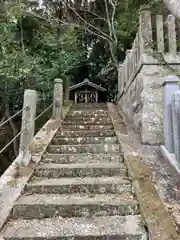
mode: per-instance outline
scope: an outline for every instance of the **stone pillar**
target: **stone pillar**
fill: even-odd
[[[161,15],[156,15],[156,22],[157,28],[156,26],[157,36],[157,47],[159,52],[164,53],[164,36],[163,21],[163,16]]]
[[[77,103],[77,92],[73,93],[75,94],[74,102]]]
[[[87,92],[85,90],[85,103],[87,104],[88,103]]]
[[[98,101],[98,91],[95,92],[96,96],[96,104]]]
[[[151,12],[148,10],[141,10],[140,15],[140,28],[139,26],[140,33],[140,49],[141,53],[151,51],[152,47],[152,31],[151,16]]]
[[[172,99],[172,113],[173,127],[173,131],[174,147],[174,152],[176,157],[176,161],[177,160],[179,164],[180,162],[180,89],[179,89],[173,94]]]
[[[118,100],[121,95],[123,91],[123,73],[122,75],[123,65],[121,64],[119,64],[118,71],[118,94],[117,92],[118,96]]]
[[[18,160],[18,164],[23,165],[28,165],[31,160],[31,156],[30,145],[32,142],[34,137],[35,129],[36,106],[37,100],[37,95],[36,91],[32,90],[26,90],[24,94],[24,98],[22,118],[21,130],[22,132],[20,138],[20,143]]]
[[[54,87],[54,91],[53,108],[53,119],[61,119],[62,115],[63,98],[63,80],[58,78],[54,80],[55,84]]]
[[[176,56],[177,47],[176,38],[176,33],[175,18],[173,15],[168,15],[167,21],[168,33],[168,38],[169,48],[169,52],[173,55],[171,56]]]
[[[126,56],[124,64],[125,71],[124,80],[125,81],[124,84],[125,87],[129,79],[130,65],[130,58],[131,50],[127,50],[126,52]]]
[[[65,87],[65,99],[64,97],[66,103],[67,102],[69,101],[69,90],[70,82],[70,78],[68,77],[66,78]]]
[[[177,76],[167,76],[163,84],[164,88],[164,132],[165,146],[169,153],[174,153],[174,144],[173,133],[172,114],[172,97],[174,93],[178,88],[177,83],[179,79]]]

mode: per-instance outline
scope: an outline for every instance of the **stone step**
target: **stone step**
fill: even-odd
[[[71,145],[80,144],[92,144],[109,143],[113,143],[113,144],[117,143],[117,139],[116,135],[115,137],[80,137],[76,138],[68,137],[70,138],[66,137],[62,137],[64,138],[60,137],[60,138],[55,136],[56,137],[52,140],[52,144],[57,145],[73,144]]]
[[[113,176],[125,176],[127,175],[127,171],[124,164],[120,164],[103,162],[101,163],[80,163],[70,164],[66,164],[46,163],[48,164],[43,163],[36,167],[34,174],[35,176],[40,177],[54,178],[67,177],[88,177],[86,176],[92,177]]]
[[[107,106],[105,107],[101,106],[103,107],[90,107],[76,108],[72,108],[74,107],[70,108],[69,112],[70,111],[71,112],[75,111],[78,112],[76,111],[87,112],[97,112],[95,113],[100,112],[108,112],[108,110]]]
[[[106,153],[111,153],[109,152],[115,153],[120,152],[120,148],[119,144],[87,144],[81,145],[77,144],[79,145],[50,145],[48,148],[48,152],[51,153],[65,153],[63,154],[70,153],[101,153],[105,152]]]
[[[101,109],[101,107],[95,108],[84,108],[86,107],[77,109],[70,108],[69,112],[82,112],[86,113],[88,112],[103,113],[108,113],[108,108],[106,107],[107,108],[102,107]]]
[[[87,108],[87,111],[82,111],[78,110],[80,111],[76,110],[78,111],[69,110],[68,114],[67,112],[67,117],[74,117],[79,116],[86,117],[84,116],[91,117],[105,117],[109,116],[109,112],[108,111],[100,110],[88,110]]]
[[[63,125],[61,127],[62,130],[85,130],[83,131],[90,130],[114,130],[114,126],[112,124],[106,125],[94,125],[96,124],[88,125],[85,124],[81,125],[75,125],[69,124],[71,125],[65,125],[63,122]]]
[[[72,106],[81,106],[88,105],[86,106],[90,105],[88,106],[94,106],[95,105],[96,106],[103,105],[107,106],[107,103],[105,102],[93,102],[91,103],[73,103]]]
[[[103,102],[99,103],[101,102],[97,103],[74,103],[73,102],[72,107],[98,107],[98,108],[102,106],[106,107],[107,109],[107,103]]]
[[[114,193],[119,194],[123,193],[132,192],[132,184],[130,180],[128,178],[124,177],[114,176],[116,177],[95,177],[73,178],[48,178],[50,179],[39,177],[33,177],[30,182],[26,185],[25,189],[25,193],[26,192],[30,194],[56,194],[79,193],[85,193],[89,195],[96,194]]]
[[[71,107],[72,108],[89,108],[87,107],[91,108],[94,107],[95,108],[106,107],[107,109],[107,103],[87,103],[89,104],[83,103],[76,103],[78,104],[74,103]]]
[[[79,121],[77,122],[84,121],[111,121],[110,117],[108,116],[104,116],[106,117],[102,116],[94,116],[96,117],[88,116],[76,116],[75,119],[73,115],[73,117],[69,116],[66,116],[64,122],[71,121],[69,122],[75,121]]]
[[[71,107],[69,111],[78,111],[85,112],[89,111],[93,112],[92,111],[96,112],[100,111],[98,112],[106,111],[107,113],[108,109],[107,106],[93,107],[89,107],[83,106],[85,107]]]
[[[41,219],[26,220],[20,219],[9,222],[4,230],[3,235],[6,240],[55,240],[66,239],[83,240],[94,239],[104,240],[106,235],[110,240],[147,240],[146,232],[142,223],[142,218],[138,215],[131,215],[127,216],[114,216],[104,217],[82,218],[65,218],[57,217],[53,218]]]
[[[107,105],[98,105],[94,106],[96,105],[92,106],[88,105],[84,105],[82,106],[72,106],[70,110],[75,110],[86,111],[87,109],[90,110],[108,110],[108,109]]]
[[[125,194],[119,195],[111,194],[107,195],[101,194],[95,195],[90,197],[85,195],[75,194],[71,195],[47,194],[37,194],[35,195],[25,195],[21,197],[14,205],[11,218],[14,219],[22,218],[25,219],[38,219],[54,217],[60,216],[64,218],[77,217],[82,217],[105,216],[122,215],[120,216],[129,215],[135,215],[139,214],[139,208],[136,200],[134,200],[132,194]]]
[[[99,130],[95,131],[91,130],[84,131],[86,130],[75,130],[77,131],[63,130],[62,129],[60,130],[56,133],[56,137],[68,137],[73,138],[78,137],[76,138],[85,137],[112,137],[116,135],[114,130]]]
[[[75,118],[70,120],[65,120],[63,123],[63,125],[83,125],[81,126],[86,125],[112,125],[112,121],[110,120],[104,120],[98,121],[98,120],[94,118],[93,120],[93,118],[90,120],[84,120],[80,119],[82,120],[80,121]]]
[[[95,154],[45,154],[43,157],[43,162],[48,163],[56,163],[65,164],[82,163],[97,163],[106,162],[122,163],[123,161],[123,157],[120,152],[116,154],[114,153],[99,153]]]

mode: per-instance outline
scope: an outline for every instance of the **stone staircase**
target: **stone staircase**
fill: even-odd
[[[139,210],[138,203],[133,193],[132,187],[132,183],[127,174],[127,170],[123,162],[123,156],[110,118],[108,112],[107,105],[103,104],[92,104],[85,106],[81,104],[77,104],[72,106],[66,117],[61,129],[56,134],[41,162],[39,164],[25,188],[23,193],[15,204],[10,218],[3,231],[4,239],[19,240],[32,240],[46,239],[50,240],[65,239],[99,239],[144,240],[148,239]]]

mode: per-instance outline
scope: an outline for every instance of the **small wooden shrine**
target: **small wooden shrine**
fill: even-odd
[[[94,103],[99,101],[99,96],[103,94],[102,93],[106,91],[106,89],[92,82],[91,82],[87,79],[85,79],[85,80],[81,82],[70,87],[69,88],[71,99],[76,103]]]

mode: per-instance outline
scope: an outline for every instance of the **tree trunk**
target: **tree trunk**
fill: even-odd
[[[16,136],[18,132],[14,123],[12,119],[9,121],[10,126],[12,130],[14,138]],[[13,143],[14,153],[17,158],[18,155],[18,143],[16,138]],[[6,101],[5,106],[5,115],[7,119],[11,117],[10,115],[8,103]]]

